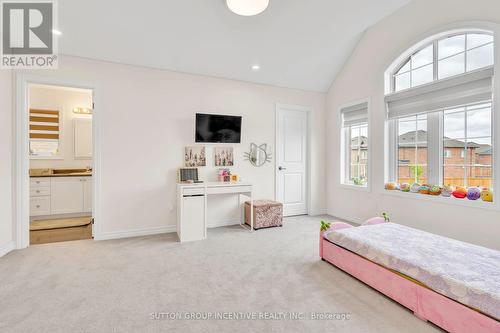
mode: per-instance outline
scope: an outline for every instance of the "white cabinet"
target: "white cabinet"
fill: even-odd
[[[52,215],[63,214],[88,213],[92,212],[92,177],[87,176],[83,177],[58,177],[32,178],[30,184],[30,216]]]
[[[83,182],[81,177],[59,177],[51,179],[51,214],[58,214],[77,213],[83,211]]]
[[[84,119],[78,118],[74,120],[74,157],[77,159],[91,159],[92,155],[92,119]]]
[[[90,177],[85,177],[83,183],[83,212],[92,212],[92,199],[93,185],[92,178]]]
[[[205,238],[205,191],[203,187],[184,188],[179,186],[178,189],[178,210],[177,233],[181,242],[201,240]]]

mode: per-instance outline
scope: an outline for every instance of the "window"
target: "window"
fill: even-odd
[[[389,138],[388,181],[403,183],[415,183],[433,185],[446,185],[466,187],[472,186],[494,188],[493,129],[493,90],[492,85],[494,73],[493,35],[483,32],[467,32],[439,38],[414,52],[393,72],[390,92],[386,97]]]
[[[368,177],[367,168],[368,162],[367,158],[368,140],[368,124],[349,126],[347,129],[350,133],[350,145],[349,149],[350,153],[350,167],[347,182],[357,185],[365,185]]]
[[[409,117],[401,118],[397,120],[398,134],[397,148],[398,152],[398,164],[397,181],[400,183],[418,183],[427,182],[427,115],[418,115]]]
[[[60,115],[59,111],[51,110],[44,110],[30,109],[29,130],[29,142],[30,156],[33,158],[39,157],[40,158],[47,158],[56,157],[59,155],[60,135]]]
[[[342,131],[343,141],[342,152],[343,160],[342,177],[341,181],[343,184],[366,187],[368,184],[368,159],[369,155],[368,134],[368,103],[363,103],[341,109],[342,119]]]
[[[443,146],[445,150],[455,150],[460,151],[460,157],[449,159],[444,159],[443,164],[443,184],[457,186],[467,186],[492,187],[492,120],[491,103],[487,103],[445,110],[443,111]]]
[[[494,59],[493,36],[485,33],[469,33],[449,36],[439,39],[415,52],[400,65],[393,75],[393,87],[391,91],[395,92],[415,87],[438,80],[462,74],[493,65]]]

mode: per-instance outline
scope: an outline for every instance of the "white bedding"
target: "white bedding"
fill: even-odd
[[[419,281],[435,291],[439,293],[500,320],[500,252],[486,248],[440,236],[393,223],[363,226],[344,229],[328,233],[325,237],[332,242],[383,266],[399,272]]]

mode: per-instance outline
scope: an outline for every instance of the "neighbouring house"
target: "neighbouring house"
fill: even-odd
[[[492,181],[492,149],[491,145],[462,141],[445,137],[443,140],[443,151],[442,156],[444,160],[443,167],[443,184],[449,184],[457,186],[474,186],[491,187]],[[423,130],[406,132],[399,136],[398,149],[398,179],[399,183],[411,183],[416,182],[423,183],[427,183],[427,162],[428,158],[427,141],[427,132]],[[352,138],[351,153],[351,157],[352,169],[359,164],[366,167],[361,168],[360,175],[366,176],[367,155],[368,139],[365,136]],[[357,142],[361,142],[360,146]]]

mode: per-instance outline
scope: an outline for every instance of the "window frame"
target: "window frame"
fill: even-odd
[[[478,70],[492,66],[487,66],[472,70],[467,71],[467,53],[472,50],[488,45],[489,43],[482,44],[471,49],[467,49],[467,34],[482,34],[491,36],[493,39],[492,43],[494,48],[494,54],[495,52],[496,46],[494,33],[484,30],[478,29],[476,30],[471,30],[456,32],[452,32],[448,34],[445,34],[431,41],[421,45],[408,56],[403,59],[394,69],[390,74],[390,93],[392,93],[410,90],[414,88],[423,86],[437,81],[442,80],[460,75],[463,75]],[[425,49],[433,44],[433,58],[432,62],[433,68],[433,80],[427,83],[415,86],[411,86],[412,73],[415,69],[419,69],[430,65],[430,63],[414,68],[411,67],[411,57],[421,51]],[[440,60],[444,60],[458,55],[460,54],[464,54],[464,72],[459,74],[452,75],[445,78],[439,78],[438,73],[438,65]],[[439,60],[439,42],[445,39],[462,35],[466,36],[465,37],[464,51],[449,55]],[[405,73],[409,73],[410,87],[399,90],[395,90],[396,86],[396,76],[400,75]],[[410,70],[398,74],[399,70],[404,67],[408,63],[410,63]],[[493,63],[496,63],[495,58]]]
[[[444,116],[444,109],[427,113],[427,174],[428,184],[433,185],[438,184],[442,186],[444,182]],[[398,150],[398,121],[400,118],[386,120],[388,128],[389,162],[388,176],[385,181],[391,181],[398,182],[399,159]],[[442,201],[448,203],[455,203],[460,205],[500,209],[500,200],[497,199],[492,202],[475,201],[467,200],[448,200],[451,199],[439,196],[428,196],[415,193],[402,193],[398,191],[388,191],[384,189],[384,193],[388,193],[407,197],[409,196],[421,199]],[[491,139],[493,152],[492,163],[492,184],[491,188],[495,193],[499,183],[497,179],[498,169],[496,151],[497,151],[495,130],[498,122],[494,112],[495,102],[494,97],[491,101],[491,128],[492,126]],[[465,105],[470,107],[475,104]],[[475,103],[478,105],[487,103]],[[463,112],[469,112],[474,110],[468,110]]]
[[[393,94],[392,74],[396,68],[423,46],[437,39],[443,38],[447,36],[468,33],[485,33],[493,36],[494,59],[494,63],[490,68],[496,73],[500,73],[500,24],[486,21],[476,21],[472,20],[450,24],[443,27],[439,27],[417,38],[405,48],[399,50],[394,56],[393,60],[388,62],[384,75],[384,95],[387,96]],[[488,202],[464,200],[451,200],[445,197],[424,195],[412,193],[404,193],[400,191],[391,191],[385,190],[383,186],[377,186],[376,191],[380,194],[408,200],[415,200],[426,201],[433,203],[455,206],[462,206],[468,208],[484,209],[496,211],[500,211],[500,200],[495,200],[492,202]],[[500,193],[500,144],[500,123],[499,116],[495,113],[500,111],[500,98],[496,98],[500,95],[500,75],[493,75],[492,80],[492,91],[493,97],[492,101],[493,119],[492,130],[492,144],[494,148],[492,161],[493,165],[492,173],[493,181],[492,186],[494,193]],[[394,139],[394,126],[390,127],[387,118],[384,124],[384,181],[390,181],[390,171],[392,167],[391,163],[394,161]],[[474,72],[467,72],[462,75],[467,75]],[[435,84],[436,81],[429,84],[430,85]],[[411,91],[414,89],[407,89]],[[385,104],[387,108],[387,102]]]
[[[372,147],[371,140],[371,98],[365,98],[341,105],[338,112],[338,119],[340,126],[340,159],[339,163],[340,187],[350,189],[371,192],[372,165],[371,158],[371,151]],[[351,151],[347,147],[347,143],[350,143],[350,130],[345,130],[353,125],[345,127],[343,121],[342,110],[354,106],[364,104],[365,102],[367,106],[367,138],[368,142],[366,151],[367,157],[367,180],[365,185],[356,185],[347,181],[347,178],[350,174],[350,157]]]

